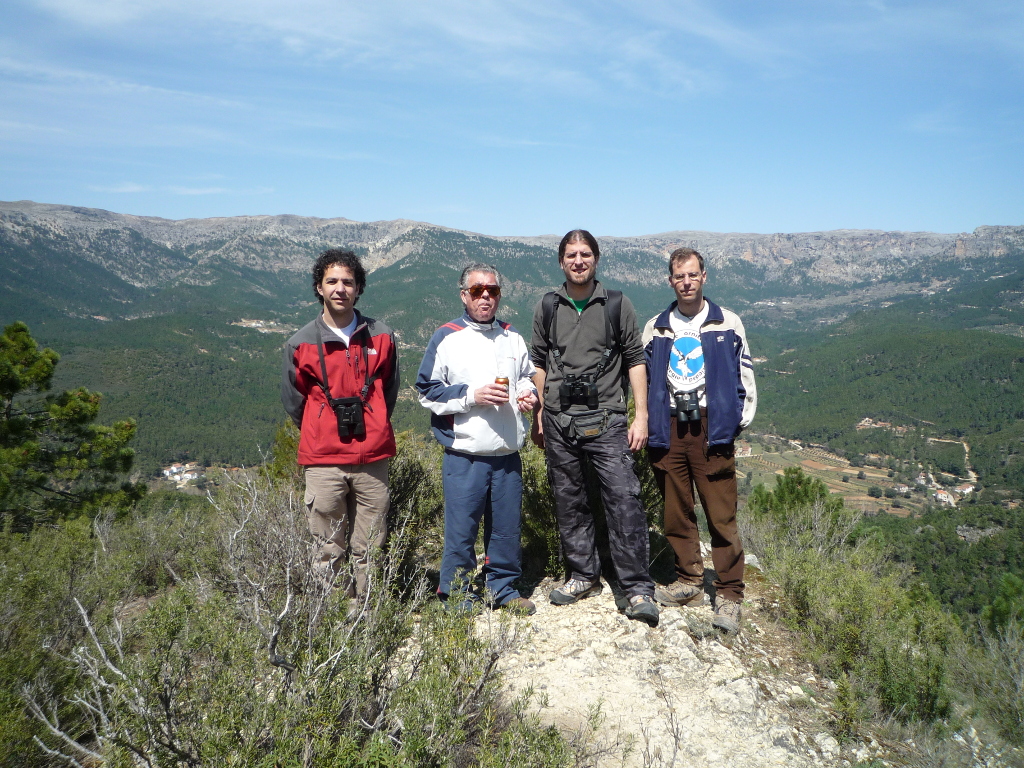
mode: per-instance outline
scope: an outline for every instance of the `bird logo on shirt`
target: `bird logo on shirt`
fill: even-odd
[[[671,351],[669,364],[672,371],[683,380],[693,379],[702,372],[704,364],[703,350],[699,338],[688,336],[681,336],[675,340]]]

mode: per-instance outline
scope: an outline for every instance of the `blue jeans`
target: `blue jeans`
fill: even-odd
[[[485,557],[483,570],[487,590],[498,606],[520,596],[512,584],[521,574],[521,526],[522,464],[518,453],[496,456],[479,456],[446,450],[443,457],[443,485],[445,500],[444,547],[438,593],[445,598],[453,589],[466,588],[478,564],[474,549],[482,516],[484,523],[484,539]]]

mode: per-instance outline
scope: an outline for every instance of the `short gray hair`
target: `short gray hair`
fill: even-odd
[[[474,272],[489,273],[495,276],[496,283],[499,287],[503,287],[503,279],[501,274],[493,265],[481,263],[473,263],[464,269],[459,279],[458,283],[460,290],[465,290],[469,288],[468,281],[469,275]]]

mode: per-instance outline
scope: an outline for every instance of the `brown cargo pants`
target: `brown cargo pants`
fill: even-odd
[[[694,485],[705,512],[711,537],[712,558],[717,577],[714,585],[719,597],[735,602],[742,602],[744,593],[744,552],[737,525],[737,490],[734,445],[716,446],[709,452],[706,440],[707,422],[705,414],[700,423],[679,424],[673,421],[669,449],[649,449],[649,455],[656,480],[665,500],[664,533],[674,550],[677,576],[680,581],[697,586],[702,586],[704,567],[700,552],[699,532],[695,510]]]

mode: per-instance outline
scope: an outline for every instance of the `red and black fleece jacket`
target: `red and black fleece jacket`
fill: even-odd
[[[301,431],[297,462],[302,466],[367,464],[396,455],[395,437],[390,418],[396,403],[399,389],[398,355],[393,331],[383,323],[357,313],[357,325],[348,346],[319,317],[305,326],[289,339],[285,347],[282,381],[282,401],[287,412]],[[343,438],[339,436],[336,416],[319,384],[322,378],[317,340],[322,340],[331,394],[335,398],[360,396],[365,381],[374,378],[364,401],[365,434]]]

